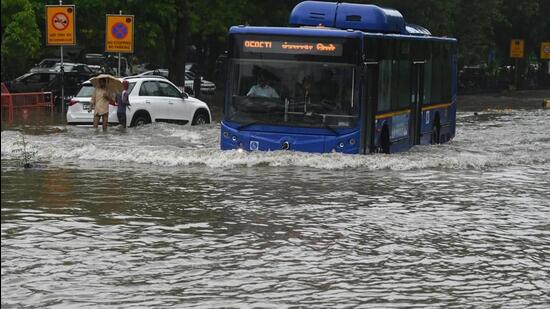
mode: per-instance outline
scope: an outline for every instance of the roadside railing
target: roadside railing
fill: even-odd
[[[53,96],[52,92],[44,92],[22,93],[10,93],[3,82],[1,86],[2,91],[1,96],[1,106],[2,120],[4,120],[4,114],[6,110],[8,114],[8,122],[10,123],[14,121],[15,110],[20,109],[26,114],[29,110],[48,108],[53,112],[54,106]]]

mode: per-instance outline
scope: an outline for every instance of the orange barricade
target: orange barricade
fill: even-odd
[[[19,93],[9,93],[3,82],[2,84],[1,103],[2,113],[4,112],[4,108],[8,110],[8,120],[10,123],[14,121],[14,109],[22,109],[29,108],[33,109],[38,108],[49,108],[52,112],[54,107],[53,98],[53,94],[50,92]]]

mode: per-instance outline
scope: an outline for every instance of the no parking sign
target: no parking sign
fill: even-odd
[[[121,53],[133,53],[133,45],[134,15],[114,15],[108,14],[106,21],[106,39],[105,50],[106,52]]]
[[[76,45],[75,26],[75,5],[66,5],[54,6],[46,5],[46,45],[57,45],[61,46],[68,45]]]

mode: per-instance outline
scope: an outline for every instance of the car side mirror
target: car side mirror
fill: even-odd
[[[182,92],[181,95],[182,98],[184,99],[188,99],[189,97],[189,96],[186,92]]]

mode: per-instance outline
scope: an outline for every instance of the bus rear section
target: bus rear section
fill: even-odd
[[[361,48],[361,33],[337,30],[286,28],[233,27],[231,31],[230,38],[232,48],[229,54],[228,71],[228,82],[226,88],[224,118],[221,125],[221,149],[241,149],[250,151],[291,150],[311,152],[330,152],[359,153],[361,148],[360,125],[361,127],[358,87],[359,79],[358,64]]]
[[[457,51],[456,40],[452,39],[427,36],[414,36],[366,34],[364,51],[366,60],[365,79],[366,83],[365,87],[366,133],[371,152],[391,153],[407,150],[416,145],[438,144],[447,142],[455,136],[456,118],[456,83]]]

